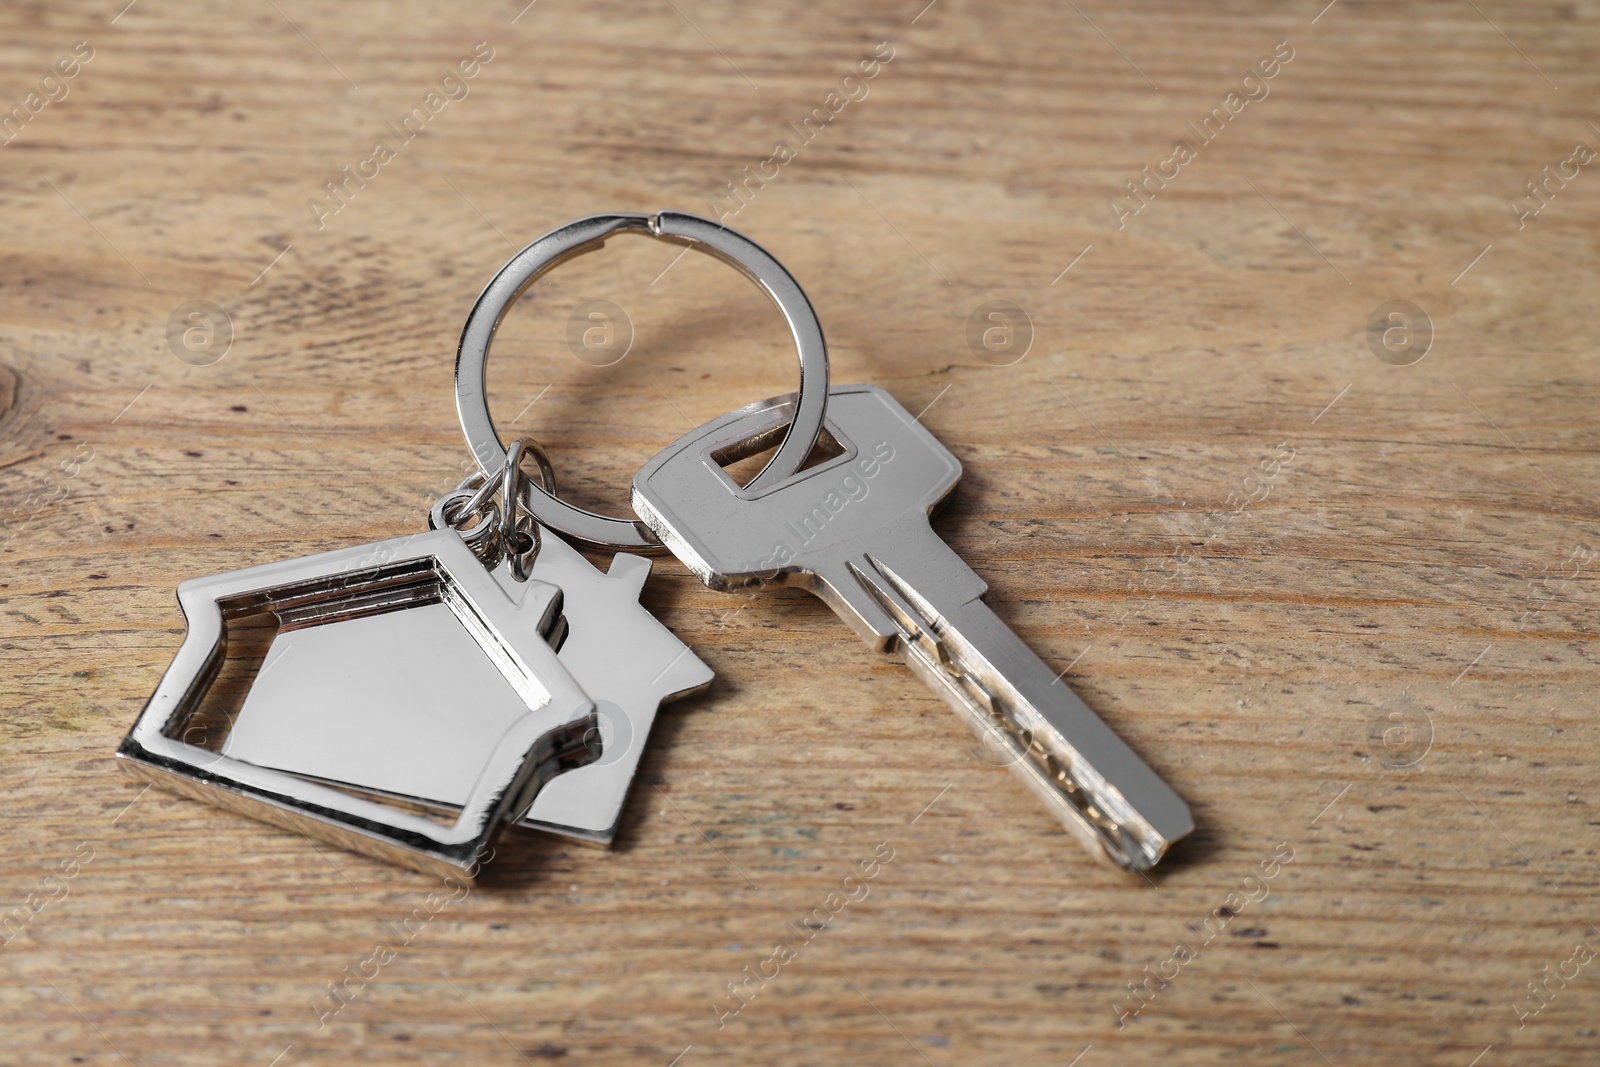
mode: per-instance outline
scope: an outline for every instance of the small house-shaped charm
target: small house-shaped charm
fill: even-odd
[[[638,602],[651,562],[639,556],[619,552],[603,573],[559,537],[547,534],[531,568],[531,586],[546,583],[561,590],[562,617],[551,637],[560,659],[596,704],[598,755],[591,763],[565,770],[542,790],[517,825],[602,846],[612,843],[653,722],[662,703],[703,691],[712,681],[712,670]],[[233,726],[223,751],[251,763],[325,781],[366,794],[404,801],[429,810],[457,810],[474,782],[451,768],[482,761],[471,753],[504,730],[514,709],[482,692],[467,697],[464,679],[447,700],[361,700],[325,680],[330,671],[291,670],[290,648],[274,648]],[[404,650],[396,640],[386,649],[360,651],[329,641],[305,655],[291,645],[303,669],[309,660],[387,659],[385,687],[408,691],[427,684],[417,676],[449,651],[440,645]],[[369,738],[390,735],[407,743],[387,746],[383,757],[352,766],[345,753],[372,744]],[[513,596],[520,585],[503,562],[493,572],[494,579]],[[309,736],[326,743],[305,744]]]
[[[548,640],[561,618],[561,590],[545,581],[499,582],[453,529],[444,529],[183,582],[177,592],[189,629],[176,657],[117,753],[123,768],[137,778],[329,842],[435,874],[471,880],[487,847],[503,826],[524,816],[542,787],[556,774],[595,759],[596,707],[560,661]],[[232,727],[272,722],[275,712],[305,723],[308,707],[331,722],[347,709],[370,727],[356,743],[308,728],[296,744],[335,758],[325,778],[292,773],[238,757],[250,747],[230,735]],[[396,759],[426,762],[460,807],[441,819],[432,809],[355,794],[341,785],[371,780],[374,768]],[[217,707],[230,648],[264,632],[271,641],[238,706]],[[445,719],[446,730],[407,731],[420,718]]]

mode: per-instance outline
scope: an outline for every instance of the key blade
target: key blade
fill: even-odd
[[[779,397],[748,406],[694,430],[647,463],[634,481],[634,510],[705,583],[721,590],[768,583],[802,585],[820,597],[874,650],[896,652],[982,736],[997,741],[1028,786],[1090,851],[1127,870],[1143,871],[1194,827],[1187,806],[980,601],[986,583],[935,534],[927,518],[961,477],[961,463],[920,422],[881,388],[841,385],[831,390],[826,428],[845,451],[756,494],[740,488],[719,464],[767,444],[793,413],[792,398]]]
[[[918,589],[938,590],[940,585],[908,580],[879,558],[867,554],[849,568],[859,588],[891,618],[900,632],[900,651],[908,666],[954,709],[981,740],[999,745],[1012,769],[1066,828],[1091,850],[1124,870],[1138,873],[1156,865],[1171,845],[1194,830],[1193,818],[1185,802],[1030,649],[978,596],[923,594]],[[925,547],[945,547],[931,532]]]

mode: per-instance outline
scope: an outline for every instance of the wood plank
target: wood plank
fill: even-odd
[[[0,12],[0,112],[24,108],[0,153],[0,650],[1,897],[18,911],[0,955],[0,1064],[879,1063],[1571,1065],[1596,1059],[1600,977],[1574,948],[1600,949],[1597,683],[1597,381],[1593,335],[1600,181],[1586,164],[1514,206],[1581,144],[1597,148],[1596,4],[1296,3],[738,5],[726,3],[224,4],[220,2],[11,5]],[[1147,881],[1095,866],[902,667],[873,657],[805,594],[717,595],[670,559],[659,562],[645,601],[719,673],[711,693],[662,713],[613,851],[519,836],[469,897],[429,911],[430,880],[130,783],[109,758],[183,636],[172,590],[183,578],[407,533],[464,470],[450,378],[455,341],[474,296],[515,248],[569,219],[606,210],[713,210],[784,142],[793,154],[727,218],[789,266],[823,317],[836,381],[883,384],[958,454],[968,473],[937,526],[991,583],[990,602],[1193,805],[1199,830]],[[793,360],[777,312],[727,267],[650,241],[622,241],[551,274],[509,316],[490,361],[495,416],[546,443],[574,500],[615,511],[642,460],[705,418],[793,387]],[[626,309],[634,345],[615,366],[593,367],[569,350],[567,318],[599,298]],[[1368,320],[1395,299],[1425,310],[1433,344],[1414,366],[1390,366],[1368,346]],[[977,308],[1003,299],[1028,312],[1033,344],[1014,365],[966,341]],[[185,349],[168,344],[169,319],[193,300],[225,311],[232,345]],[[803,924],[881,844],[894,858],[819,932]],[[383,140],[394,154],[332,210],[327,187]],[[1109,206],[1183,139],[1194,157],[1119,210]],[[453,93],[409,140],[392,129],[433,91]],[[807,141],[795,129],[845,89],[854,98]],[[70,79],[45,81],[80,41],[94,51]],[[328,984],[374,969],[328,1017]],[[869,81],[843,82],[860,61],[893,51]],[[473,78],[442,81],[484,41]],[[1218,107],[1228,118],[1209,142],[1194,130]],[[1278,50],[1273,78],[1243,81]]]

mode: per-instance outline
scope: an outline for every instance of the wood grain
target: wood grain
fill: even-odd
[[[1600,270],[1596,168],[1558,177],[1575,144],[1597,145],[1597,4],[1172,3],[722,3],[222,4],[8,4],[0,15],[0,111],[20,106],[79,41],[95,53],[0,149],[0,509],[2,895],[24,909],[0,952],[0,1064],[708,1064],[1569,1065],[1600,1060],[1600,968],[1574,948],[1600,949],[1596,597],[1597,381],[1592,314]],[[835,381],[881,383],[953,448],[968,473],[937,526],[991,583],[990,602],[1193,805],[1200,829],[1148,882],[1095,866],[902,667],[875,658],[804,594],[716,595],[669,558],[658,563],[646,602],[717,670],[711,693],[662,714],[613,851],[519,837],[471,896],[430,911],[431,881],[124,780],[109,758],[183,635],[172,591],[181,579],[414,531],[465,461],[450,385],[454,342],[477,291],[517,246],[574,217],[612,209],[697,211],[761,165],[882,41],[894,57],[728,221],[773,250],[807,288],[829,336]],[[576,501],[617,510],[634,469],[664,443],[709,417],[793,386],[793,361],[776,312],[732,270],[648,241],[619,241],[538,284],[507,320],[490,365],[495,416],[545,441]],[[482,41],[494,57],[320,227],[308,202],[360,161]],[[602,298],[627,310],[634,346],[614,367],[585,364],[567,346],[573,309]],[[1421,306],[1434,336],[1420,363],[1393,367],[1368,346],[1368,318],[1393,299]],[[1220,106],[1227,124],[1130,216],[1107,204]],[[999,299],[1027,310],[1033,344],[1014,365],[966,341],[973,311]],[[168,319],[191,300],[226,310],[232,347],[176,356]],[[816,933],[803,923],[881,843],[893,851],[862,898]],[[336,1017],[316,1006],[383,943],[398,949]],[[795,954],[719,1026],[730,992],[781,945]],[[1242,80],[1283,41],[1294,54],[1260,90]]]

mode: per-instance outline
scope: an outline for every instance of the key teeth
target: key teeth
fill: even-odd
[[[1153,865],[1187,822],[1187,807],[1119,737],[1066,687],[1051,689],[1060,678],[982,603],[985,581],[933,532],[927,515],[953,489],[961,473],[959,462],[881,388],[853,386],[832,389],[828,430],[848,449],[844,462],[860,462],[860,448],[870,443],[879,468],[893,460],[895,475],[876,485],[902,481],[896,491],[874,489],[872,523],[863,507],[821,503],[824,516],[802,519],[803,535],[771,491],[740,490],[720,467],[735,450],[783,427],[787,398],[756,402],[686,435],[643,467],[633,482],[635,512],[705,584],[722,591],[771,581],[804,586],[820,597],[873,649],[898,655],[975,730],[986,731],[1001,723],[1013,767],[1062,825],[1094,855],[1123,870],[1140,871]],[[812,483],[836,468],[824,463],[777,487]],[[760,535],[781,530],[785,539],[764,559]],[[1053,757],[1065,780],[1055,779],[1045,761]],[[1033,735],[1047,730],[1043,745],[1030,752]],[[887,563],[866,550],[869,544],[882,549]]]
[[[890,615],[900,622],[901,638],[908,643],[907,659],[919,659],[945,685],[936,689],[959,697],[964,707],[957,707],[958,713],[974,715],[971,726],[999,729],[1016,756],[1009,766],[1041,798],[1063,824],[1104,863],[1129,873],[1141,873],[1157,864],[1173,840],[1136,817],[1132,833],[1125,818],[1104,810],[1107,801],[1117,804],[1123,799],[1105,783],[1097,790],[1072,772],[1076,759],[1070,751],[1058,752],[1041,740],[1023,718],[1018,717],[1005,693],[992,687],[970,669],[941,632],[945,622],[916,591],[887,566],[868,556],[869,572],[851,567],[861,584]],[[878,575],[883,585],[873,582],[870,575]]]

